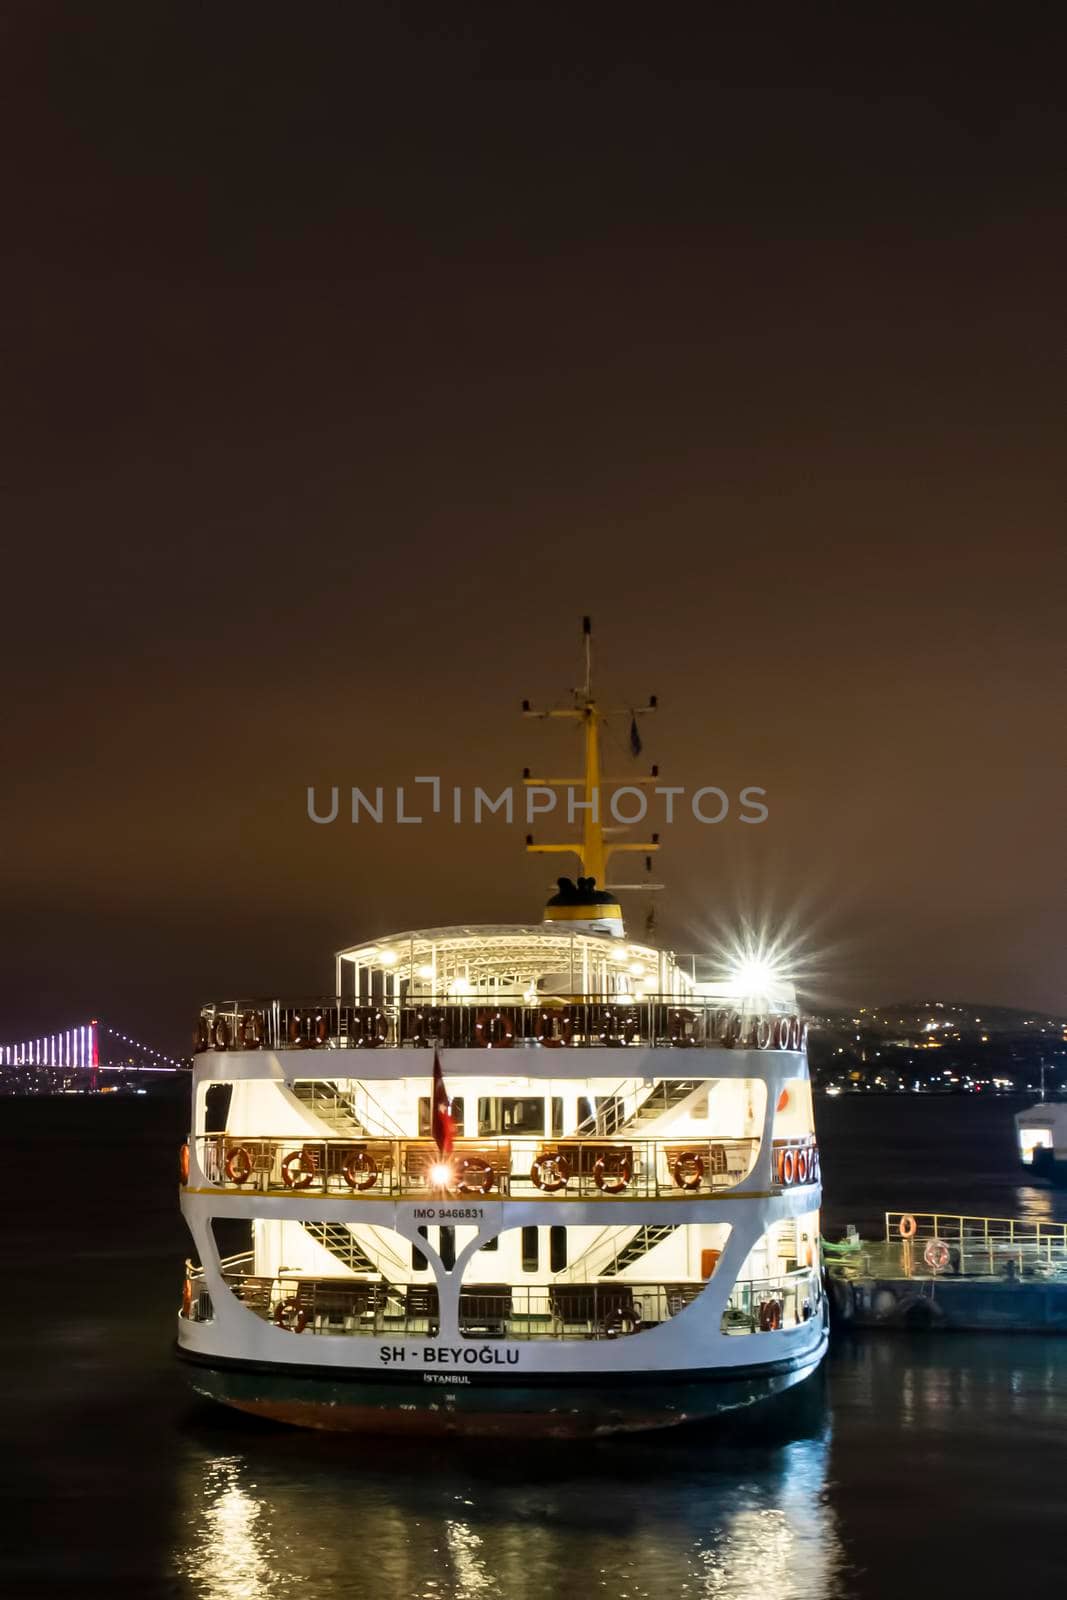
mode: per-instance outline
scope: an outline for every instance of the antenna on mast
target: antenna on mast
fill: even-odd
[[[655,695],[643,706],[602,710],[592,697],[592,617],[582,616],[585,661],[585,683],[582,691],[573,691],[576,702],[573,708],[536,711],[526,699],[521,706],[527,717],[569,719],[581,724],[584,748],[584,773],[574,777],[535,777],[524,768],[524,782],[529,786],[568,789],[568,814],[573,822],[575,810],[583,812],[582,837],[566,843],[539,843],[529,834],[526,843],[528,853],[560,853],[577,855],[582,875],[576,886],[568,880],[560,880],[561,894],[550,901],[546,921],[569,920],[574,927],[583,919],[587,924],[618,935],[623,934],[622,914],[615,897],[618,888],[660,887],[656,885],[606,885],[607,863],[614,854],[639,852],[646,856],[646,870],[651,871],[651,854],[661,848],[658,833],[645,841],[609,839],[627,826],[605,828],[602,816],[600,726],[609,717],[629,716],[632,729],[636,731],[636,718],[657,708]],[[659,774],[655,765],[647,777],[606,780],[609,785],[654,786]],[[580,802],[574,799],[576,791],[582,794]],[[637,739],[634,755],[641,750]]]

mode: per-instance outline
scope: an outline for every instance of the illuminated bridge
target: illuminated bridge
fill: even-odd
[[[117,1086],[121,1079],[175,1073],[184,1063],[114,1027],[94,1018],[54,1033],[0,1045],[0,1093],[52,1093],[67,1090],[88,1091]]]

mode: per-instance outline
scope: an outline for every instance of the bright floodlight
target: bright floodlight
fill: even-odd
[[[747,995],[757,995],[769,993],[780,980],[780,976],[768,960],[754,956],[746,956],[737,961],[731,973],[731,978],[740,993]]]
[[[431,1166],[429,1175],[431,1183],[434,1187],[442,1188],[447,1187],[452,1178],[452,1169],[447,1163],[437,1163]]]

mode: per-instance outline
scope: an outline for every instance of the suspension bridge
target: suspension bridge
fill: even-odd
[[[95,1018],[49,1034],[0,1045],[0,1093],[51,1093],[67,1091],[92,1092],[120,1085],[121,1080],[176,1073],[185,1063],[117,1028]]]

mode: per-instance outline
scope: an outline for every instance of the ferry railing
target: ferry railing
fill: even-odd
[[[469,1340],[599,1339],[614,1340],[654,1328],[688,1306],[704,1289],[704,1282],[644,1283],[629,1282],[586,1284],[551,1282],[518,1285],[474,1284],[460,1288],[458,1311],[460,1335]],[[440,1330],[439,1292],[433,1283],[389,1283],[369,1277],[312,1277],[283,1269],[272,1275],[255,1274],[251,1252],[222,1261],[222,1276],[237,1299],[258,1317],[295,1334],[384,1336],[403,1334],[435,1338]]]
[[[891,1212],[885,1214],[885,1242],[880,1246],[861,1247],[863,1270],[871,1275],[998,1277],[1028,1276],[1033,1277],[1067,1276],[1067,1223],[1025,1218],[993,1218],[960,1214]]]
[[[203,1007],[194,1043],[195,1050],[372,1049],[385,1047],[518,1048],[618,1047],[804,1049],[807,1027],[795,1013],[772,1011],[756,1013],[712,1002],[673,995],[645,996],[640,1001],[614,995],[585,995],[528,1002],[518,997],[425,998],[411,1003],[348,1001],[334,997],[294,1001],[235,1000]]]
[[[780,1328],[795,1327],[809,1320],[817,1311],[821,1302],[822,1289],[818,1273],[814,1269],[802,1268],[797,1271],[757,1280],[740,1280],[733,1287],[722,1316],[721,1326],[724,1333],[739,1334],[776,1331]]]
[[[456,1140],[450,1157],[443,1161],[433,1140],[346,1136],[315,1138],[211,1134],[196,1139],[200,1168],[211,1185],[227,1192],[305,1197],[309,1194],[356,1199],[388,1199],[401,1196],[472,1201],[516,1197],[526,1200],[581,1200],[698,1198],[730,1193],[752,1173],[759,1147],[759,1138],[705,1135],[663,1137],[545,1138]],[[804,1182],[815,1183],[818,1163],[810,1161]]]

